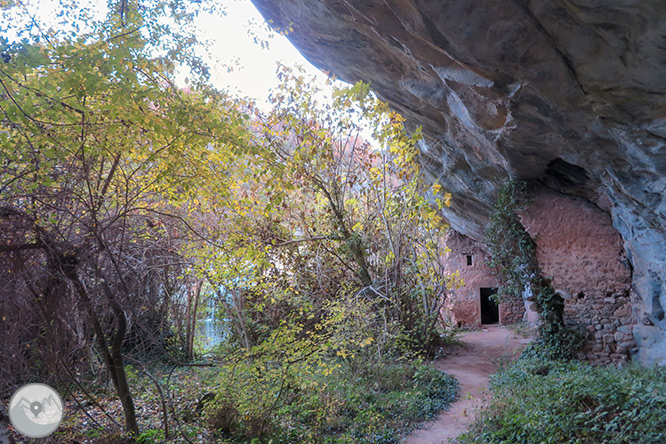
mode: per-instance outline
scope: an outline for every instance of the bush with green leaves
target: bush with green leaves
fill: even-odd
[[[373,372],[361,376],[355,375],[353,369],[342,361],[331,361],[329,366],[321,365],[321,371],[287,375],[276,384],[274,380],[248,375],[253,372],[247,368],[235,368],[236,374],[222,374],[218,395],[206,408],[207,423],[222,442],[235,443],[257,442],[288,443],[300,442],[317,443],[387,443],[398,443],[405,434],[421,422],[431,418],[455,399],[458,385],[454,378],[421,361],[385,363]]]
[[[666,368],[647,368],[634,364],[622,368],[610,367],[597,367],[577,361],[552,361],[531,358],[521,360],[493,376],[491,387],[495,396],[491,404],[464,435],[458,439],[464,444],[488,444],[511,443],[533,444],[554,443],[587,444],[625,444],[629,443],[658,444],[666,442]]]
[[[209,428],[220,439],[230,443],[257,442],[289,443],[294,442],[323,443],[397,443],[402,435],[420,422],[430,418],[449,404],[456,397],[458,381],[420,360],[412,360],[390,352],[381,338],[375,340],[372,330],[362,318],[363,311],[358,311],[342,302],[328,308],[329,315],[316,325],[300,324],[293,319],[286,319],[270,333],[270,337],[250,350],[239,349],[231,356],[225,356],[226,363],[219,371],[214,389],[216,396],[206,405],[204,416]]]

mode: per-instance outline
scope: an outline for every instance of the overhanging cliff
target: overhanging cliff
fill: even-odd
[[[262,14],[281,28],[293,23],[289,39],[313,64],[351,82],[359,80],[370,82],[374,91],[406,117],[410,126],[423,126],[422,162],[429,180],[439,180],[453,195],[453,203],[446,216],[456,230],[480,240],[498,188],[510,178],[534,181],[563,194],[583,198],[609,213],[624,242],[627,257],[633,268],[634,315],[636,320],[633,330],[640,361],[666,363],[666,201],[663,196],[666,185],[666,3],[662,0],[624,0],[611,3],[597,0],[252,0]]]

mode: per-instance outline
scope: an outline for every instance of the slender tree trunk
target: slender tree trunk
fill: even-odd
[[[188,356],[193,357],[194,341],[196,334],[196,327],[198,307],[199,303],[201,290],[202,282],[198,282],[195,286],[193,294],[194,294],[193,307],[188,320],[190,324],[189,328],[188,347]]]
[[[135,411],[135,407],[128,383],[122,355],[122,346],[127,329],[127,322],[126,315],[114,299],[111,305],[117,319],[118,324],[111,347],[111,354],[117,382],[116,389],[122,404],[125,415],[126,429],[136,436],[139,432]]]
[[[365,287],[372,286],[372,279],[369,272],[365,255],[363,242],[358,238],[355,238],[347,226],[342,209],[338,205],[328,189],[319,181],[315,181],[315,185],[323,192],[335,217],[339,231],[345,241],[349,243],[352,258],[358,265],[357,275]]]
[[[193,300],[193,295],[194,291],[192,289],[188,289],[187,294],[187,301],[185,317],[186,329],[186,353],[187,359],[191,360],[193,356],[192,351],[191,342],[190,338],[191,338],[193,334],[191,320],[191,316]]]
[[[126,317],[114,299],[110,301],[115,315],[117,319],[118,325],[110,350],[104,333],[91,300],[84,286],[75,270],[71,270],[66,273],[67,277],[74,286],[75,290],[84,303],[96,335],[96,339],[104,362],[122,404],[125,418],[126,430],[134,435],[138,435],[139,431],[136,419],[135,407],[130,392],[122,357],[122,345],[127,327]],[[105,290],[111,291],[106,287]]]
[[[242,331],[242,339],[245,346],[248,351],[251,349],[250,337],[245,317],[245,309],[242,298],[242,294],[240,289],[233,289],[232,292],[234,303],[241,331]]]

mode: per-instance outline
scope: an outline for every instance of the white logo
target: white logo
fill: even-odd
[[[9,419],[16,430],[20,433],[28,437],[35,438],[41,438],[52,434],[59,426],[63,417],[63,403],[58,393],[52,388],[45,384],[34,383],[25,385],[16,391],[10,400],[9,409]]]

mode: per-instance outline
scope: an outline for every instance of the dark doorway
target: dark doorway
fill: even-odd
[[[481,310],[481,324],[495,324],[499,322],[499,310],[498,306],[490,297],[497,293],[497,288],[480,288]]]

